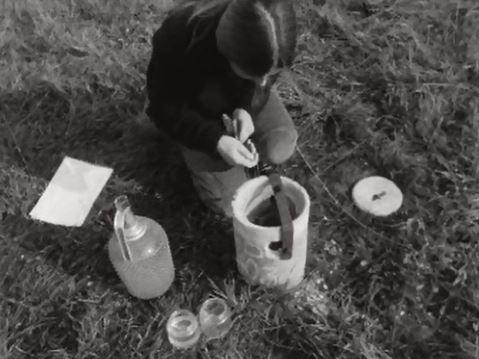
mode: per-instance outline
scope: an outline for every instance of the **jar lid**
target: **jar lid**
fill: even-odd
[[[353,200],[358,208],[375,216],[382,217],[388,216],[397,211],[401,207],[403,200],[403,195],[401,191],[394,182],[386,178],[378,176],[372,176],[363,179],[357,182],[352,191]]]

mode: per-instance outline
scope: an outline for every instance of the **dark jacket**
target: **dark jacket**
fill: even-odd
[[[237,108],[244,108],[254,117],[263,107],[269,96],[271,85],[276,79],[272,77],[266,86],[262,88],[251,81],[240,78],[232,71],[228,62],[217,50],[215,31],[221,14],[206,20],[195,20],[188,23],[192,8],[173,12],[166,18],[158,31],[154,34],[152,55],[147,72],[147,87],[149,103],[146,112],[156,125],[165,132],[174,140],[190,148],[215,155],[218,140],[225,132],[221,116],[224,112],[229,115]]]

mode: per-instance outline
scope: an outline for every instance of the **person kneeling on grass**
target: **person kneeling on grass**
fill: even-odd
[[[236,169],[245,167],[250,168],[257,164],[258,158],[243,144],[250,136],[256,145],[261,161],[275,165],[285,162],[293,154],[297,139],[297,133],[292,120],[273,87],[281,70],[290,66],[294,58],[296,42],[296,19],[291,0],[202,0],[187,2],[177,6],[171,11],[153,37],[153,49],[147,72],[148,107],[145,112],[155,124],[181,146],[183,156],[192,176],[194,184],[202,200],[212,209],[230,215],[229,207],[232,194],[246,179],[244,172]],[[236,137],[227,132],[223,120],[225,114],[238,122],[238,133]]]

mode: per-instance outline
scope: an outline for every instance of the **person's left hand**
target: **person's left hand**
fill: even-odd
[[[233,120],[237,122],[238,134],[238,138],[242,144],[253,134],[255,130],[252,118],[250,114],[246,110],[242,109],[236,109],[233,113]]]

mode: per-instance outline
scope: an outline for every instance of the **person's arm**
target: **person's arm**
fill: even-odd
[[[184,54],[189,41],[187,31],[181,16],[177,16],[165,20],[164,24],[155,34],[153,38],[153,53],[147,71],[147,86],[149,102],[147,114],[158,127],[164,131],[173,139],[190,148],[211,154],[216,154],[219,139],[225,134],[220,122],[205,118],[188,103],[188,91],[190,91],[184,67]]]

